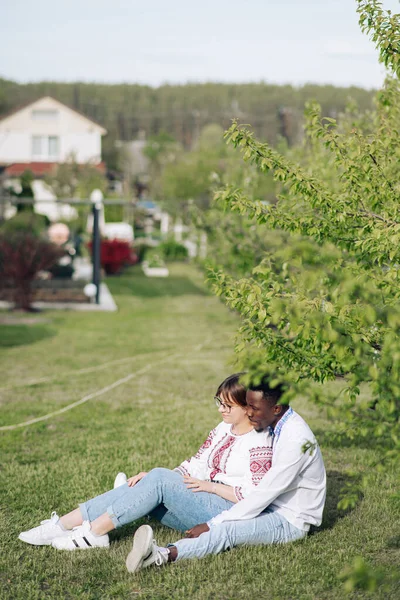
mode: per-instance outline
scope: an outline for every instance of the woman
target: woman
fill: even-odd
[[[22,541],[35,545],[51,545],[58,549],[70,550],[109,546],[108,532],[132,522],[146,515],[150,515],[169,527],[183,531],[208,520],[227,509],[249,492],[254,483],[250,466],[251,457],[260,450],[260,443],[267,446],[264,450],[269,451],[270,444],[265,444],[266,437],[255,432],[247,417],[246,408],[246,391],[239,381],[239,374],[226,378],[219,387],[215,399],[223,420],[210,434],[197,453],[174,470],[156,468],[148,473],[142,472],[128,480],[126,484],[81,504],[78,508],[60,518],[53,512],[50,520],[43,521],[41,525],[18,535]]]

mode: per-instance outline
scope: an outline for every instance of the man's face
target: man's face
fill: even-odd
[[[261,391],[253,391],[249,390],[246,395],[247,411],[248,418],[257,432],[260,432],[266,429],[270,426],[274,426],[280,416],[282,408],[280,405],[272,406],[269,401],[265,400]]]

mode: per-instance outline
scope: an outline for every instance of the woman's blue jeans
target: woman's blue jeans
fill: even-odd
[[[116,528],[120,527],[148,515],[152,516],[168,527],[182,531],[189,529],[200,523],[206,522],[224,510],[228,509],[234,504],[214,494],[205,492],[194,492],[187,487],[180,473],[163,468],[155,468],[134,486],[130,487],[126,484],[96,497],[84,503],[79,505],[83,520],[93,521],[106,512]]]
[[[201,558],[209,554],[216,554],[239,545],[258,545],[291,542],[305,537],[307,533],[290,524],[284,517],[272,509],[268,509],[257,517],[249,520],[233,521],[224,522],[218,525],[213,526],[209,531],[202,534],[197,538],[188,538],[180,540],[173,544],[178,550],[177,560],[189,558]]]

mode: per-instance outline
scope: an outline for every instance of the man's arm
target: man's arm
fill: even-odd
[[[279,496],[290,489],[294,481],[299,474],[305,464],[309,459],[309,452],[303,452],[304,441],[299,440],[285,445],[279,451],[276,449],[272,466],[263,478],[255,490],[248,496],[229,509],[221,513],[212,519],[206,524],[210,527],[226,521],[250,519],[256,517],[266,508]]]
[[[202,533],[209,531],[209,527],[207,523],[203,523],[203,524],[196,525],[196,526],[190,529],[185,532],[185,537],[188,538],[195,538],[199,537]]]

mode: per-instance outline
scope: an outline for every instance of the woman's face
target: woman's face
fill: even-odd
[[[222,394],[219,398],[220,404],[218,410],[221,415],[224,422],[234,425],[238,425],[244,421],[248,421],[247,412],[247,408],[235,403],[232,399]]]

